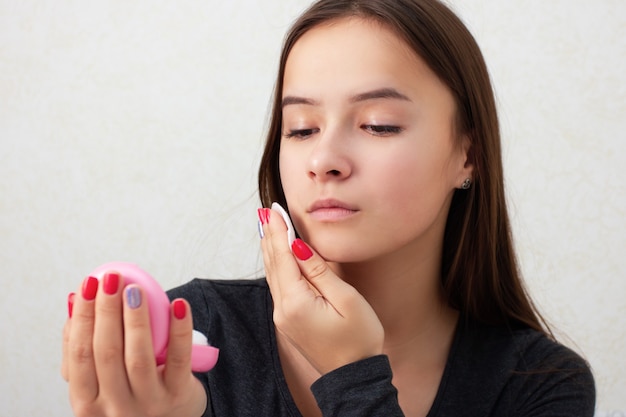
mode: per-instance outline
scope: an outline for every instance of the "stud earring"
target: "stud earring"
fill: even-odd
[[[466,178],[461,185],[461,189],[466,190],[470,188],[471,186],[471,180],[470,178]]]

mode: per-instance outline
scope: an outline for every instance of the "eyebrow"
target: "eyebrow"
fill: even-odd
[[[355,103],[369,100],[382,99],[391,99],[407,101],[411,101],[408,96],[405,95],[393,88],[381,88],[356,95],[350,99],[350,102]]]
[[[306,105],[310,105],[314,106],[319,104],[317,101],[307,98],[295,96],[285,96],[282,100],[282,102],[281,107],[284,108],[289,105],[297,105],[301,104]]]
[[[358,94],[350,98],[350,103],[356,103],[370,100],[383,99],[388,99],[408,101],[412,101],[409,97],[392,88],[380,88],[382,89],[377,89]],[[294,96],[285,96],[282,101],[281,107],[284,108],[289,105],[310,105],[315,106],[320,104],[317,101],[309,98]]]

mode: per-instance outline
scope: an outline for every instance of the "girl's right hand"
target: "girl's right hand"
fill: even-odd
[[[134,416],[157,417],[200,417],[206,409],[207,400],[204,388],[191,372],[192,318],[188,303],[181,299],[173,300],[170,311],[171,321],[166,363],[157,367],[152,345],[150,322],[146,299],[140,287],[134,284],[124,287],[123,279],[118,273],[111,271],[106,274],[101,282],[92,277],[86,278],[78,292],[70,295],[68,302],[70,316],[65,324],[63,334],[63,357],[61,371],[63,377],[69,384],[70,401],[76,417]]]

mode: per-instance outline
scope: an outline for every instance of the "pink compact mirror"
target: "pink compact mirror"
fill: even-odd
[[[96,268],[90,275],[102,281],[105,272],[115,271],[119,273],[123,279],[124,285],[133,284],[139,285],[147,298],[150,320],[153,347],[157,364],[162,365],[165,361],[169,336],[170,318],[170,302],[168,297],[156,280],[152,278],[149,274],[132,263],[120,262],[110,262]],[[201,333],[194,330],[192,352],[192,372],[207,372],[215,366],[218,358],[219,350],[209,345],[205,336]]]

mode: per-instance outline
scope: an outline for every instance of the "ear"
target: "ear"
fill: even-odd
[[[468,179],[472,182],[474,181],[474,162],[473,149],[471,137],[469,134],[464,134],[461,139],[458,158],[458,171],[455,183],[456,188],[462,188],[462,184]]]

